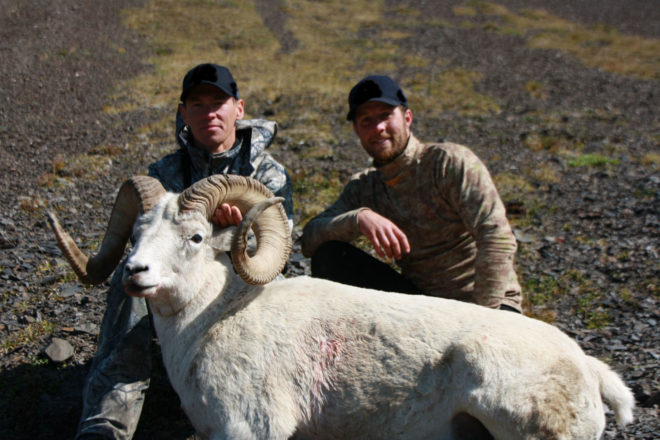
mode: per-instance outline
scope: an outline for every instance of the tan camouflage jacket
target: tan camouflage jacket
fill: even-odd
[[[408,146],[396,160],[380,168],[370,168],[354,175],[344,189],[338,200],[306,225],[303,232],[302,247],[305,256],[311,256],[319,245],[329,240],[350,241],[361,235],[356,217],[361,209],[369,208],[393,221],[408,237],[412,250],[399,261],[403,273],[419,288],[431,295],[462,300],[496,308],[504,304],[521,311],[521,290],[513,265],[517,244],[507,219],[505,209],[487,169],[472,151],[463,146],[451,143],[423,144],[411,135]]]

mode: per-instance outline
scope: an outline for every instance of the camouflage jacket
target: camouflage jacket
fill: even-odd
[[[159,180],[168,191],[180,192],[197,181],[214,174],[233,174],[252,177],[264,184],[276,195],[285,198],[284,205],[291,226],[293,215],[292,188],[290,177],[284,167],[265,151],[271,144],[277,131],[276,122],[256,120],[238,120],[236,141],[232,148],[221,153],[211,154],[193,144],[192,136],[187,127],[179,126],[177,130],[177,138],[180,149],[151,164],[149,168],[149,175]]]
[[[408,145],[402,154],[392,162],[380,168],[370,168],[354,175],[344,189],[338,200],[306,225],[303,231],[302,242],[303,253],[310,257],[319,245],[329,240],[350,241],[361,235],[356,217],[361,209],[369,208],[393,221],[408,237],[412,250],[399,261],[403,273],[419,288],[431,295],[469,301],[489,307],[498,307],[502,304],[521,310],[521,291],[513,265],[517,244],[507,219],[505,209],[487,169],[472,151],[463,146],[451,143],[423,144],[411,135]]]

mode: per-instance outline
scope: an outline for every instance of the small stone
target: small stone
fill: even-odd
[[[53,337],[50,344],[45,350],[46,355],[54,362],[63,362],[70,358],[73,355],[74,351],[73,347],[65,340],[58,338]]]
[[[67,298],[73,296],[81,291],[81,287],[78,285],[71,284],[69,285],[63,286],[59,293],[59,296],[63,298]]]
[[[521,231],[517,229],[513,230],[514,235],[518,242],[523,243],[531,243],[534,241],[534,237]]]
[[[88,322],[89,323],[84,323],[77,326],[75,326],[75,331],[80,332],[87,333],[92,335],[96,335],[98,334],[98,330],[96,325]]]

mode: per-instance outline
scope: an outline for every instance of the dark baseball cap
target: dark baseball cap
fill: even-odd
[[[231,73],[228,68],[214,64],[207,63],[201,64],[188,71],[183,80],[182,91],[180,99],[184,102],[188,93],[196,86],[202,84],[210,84],[215,86],[234,98],[238,99],[238,87]]]
[[[349,111],[347,115],[347,120],[352,121],[355,117],[356,108],[367,101],[376,101],[385,103],[394,106],[402,105],[407,108],[408,106],[407,100],[403,92],[397,83],[389,77],[384,75],[371,75],[364,78],[355,85],[350,92],[348,100],[349,104]]]

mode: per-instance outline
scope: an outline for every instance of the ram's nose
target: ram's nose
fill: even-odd
[[[146,264],[140,263],[134,260],[128,260],[123,268],[122,280],[125,292],[131,296],[146,297],[154,295],[157,290],[158,283],[153,281],[151,278],[152,273],[149,270],[149,266]]]
[[[124,267],[124,276],[129,277],[139,273],[149,271],[149,266],[140,262],[136,262],[128,261]]]

